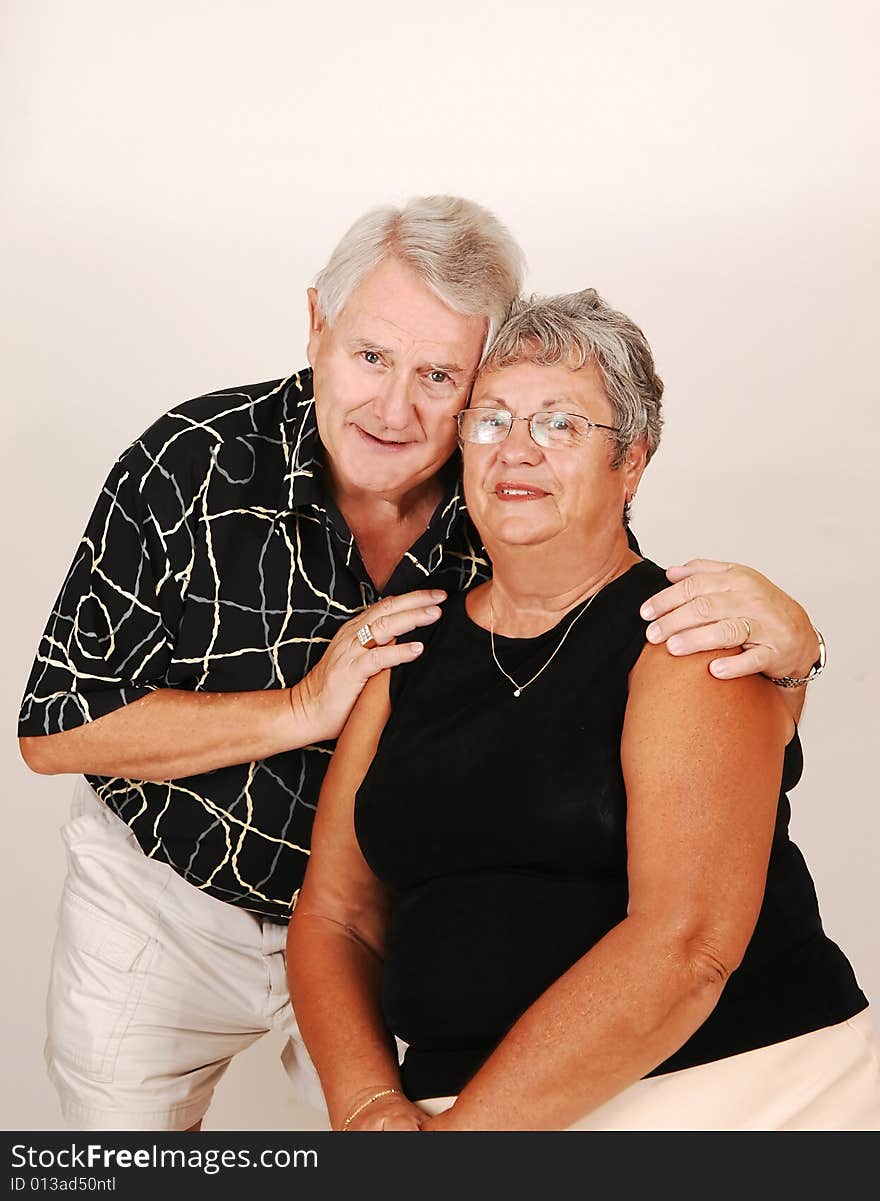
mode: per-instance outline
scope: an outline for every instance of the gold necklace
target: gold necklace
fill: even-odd
[[[501,673],[514,687],[513,698],[518,698],[524,690],[540,676],[550,664],[561,649],[565,641],[576,623],[589,607],[605,586],[604,583],[586,602],[578,614],[571,622],[556,647],[542,667],[527,681],[521,685],[503,668],[498,659],[495,648],[494,631],[494,610],[490,592],[489,603],[490,627],[489,626],[491,651],[495,663]]]

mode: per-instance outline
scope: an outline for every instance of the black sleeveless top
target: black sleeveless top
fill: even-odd
[[[439,623],[410,635],[426,641],[421,658],[391,672],[392,712],[356,801],[355,826],[361,850],[374,873],[395,895],[386,943],[381,999],[388,1028],[409,1045],[403,1067],[403,1088],[411,1099],[457,1094],[526,1007],[627,915],[626,799],[619,757],[629,673],[646,643],[639,605],[668,582],[659,567],[644,560],[606,586],[578,619],[557,657],[518,699],[492,659],[488,633],[467,617],[464,593],[448,599]],[[868,1005],[843,954],[823,933],[814,888],[802,856],[788,836],[790,809],[785,792],[798,782],[803,764],[797,734],[786,749],[764,904],[742,964],[731,977],[715,1010],[695,1034],[651,1075],[716,1060],[844,1021]],[[581,610],[579,606],[537,639],[494,639],[501,665],[521,684],[537,672]]]

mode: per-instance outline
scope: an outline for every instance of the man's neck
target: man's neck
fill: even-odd
[[[432,516],[443,495],[443,479],[436,476],[402,493],[381,493],[344,486],[331,478],[330,492],[354,539],[369,577],[379,591],[383,590],[399,562],[428,526]]]
[[[355,527],[386,531],[423,520],[427,524],[442,495],[442,484],[435,478],[403,493],[377,493],[369,490],[332,486],[331,495],[354,532]]]

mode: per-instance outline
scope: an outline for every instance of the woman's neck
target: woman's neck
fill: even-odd
[[[496,633],[510,637],[533,637],[556,625],[567,612],[597,592],[639,560],[628,544],[625,532],[604,546],[579,547],[564,555],[552,549],[545,555],[535,546],[503,547],[493,557],[493,578],[475,599],[475,610],[469,614],[481,624],[493,625]]]

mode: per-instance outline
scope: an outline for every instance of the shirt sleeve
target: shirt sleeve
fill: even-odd
[[[124,452],[108,476],[43,633],[22,702],[18,736],[43,735],[69,730],[101,717],[164,685],[179,616],[180,589],[169,566],[160,519],[152,509],[144,483],[150,476],[150,464],[139,443]]]

